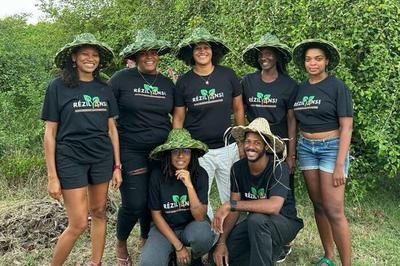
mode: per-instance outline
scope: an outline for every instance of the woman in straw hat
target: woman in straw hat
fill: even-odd
[[[344,213],[344,200],[345,182],[348,174],[349,162],[349,146],[351,141],[353,117],[352,98],[349,90],[343,82],[326,72],[335,68],[339,63],[340,55],[335,45],[327,41],[318,39],[308,39],[296,45],[293,52],[295,64],[308,73],[308,79],[300,85],[294,104],[294,111],[301,133],[297,149],[300,169],[303,173],[311,201],[313,202],[315,218],[325,253],[324,257],[316,265],[333,265],[334,249],[334,242],[338,249],[342,265],[351,265],[351,240],[348,222]]]
[[[232,69],[218,65],[221,58],[230,51],[222,40],[212,35],[205,28],[196,28],[191,35],[179,44],[177,57],[193,68],[178,79],[177,84],[173,122],[173,128],[187,128],[193,137],[206,143],[211,150],[199,162],[209,175],[209,190],[215,176],[221,202],[228,200],[230,183],[229,175],[232,164],[239,159],[237,145],[233,144],[224,147],[224,133],[231,123],[231,115],[232,111],[237,125],[244,125],[244,115],[240,83],[235,73]],[[208,214],[212,217],[212,211],[210,207]]]
[[[158,72],[159,57],[169,52],[170,48],[169,42],[157,38],[153,31],[145,29],[139,31],[134,42],[126,47],[121,53],[124,60],[129,59],[135,61],[137,67],[124,69],[115,73],[109,81],[119,106],[120,114],[117,120],[121,146],[121,159],[123,167],[122,171],[123,181],[120,188],[122,203],[118,211],[116,252],[119,265],[128,265],[132,264],[127,248],[127,240],[134,226],[140,217],[142,245],[146,239],[150,226],[150,215],[147,205],[147,196],[149,176],[153,164],[148,157],[150,151],[165,141],[171,128],[170,115],[173,109],[174,85],[170,79]]]
[[[46,122],[44,140],[45,153],[48,175],[48,189],[50,196],[58,200],[63,198],[68,218],[68,226],[59,238],[54,251],[51,265],[62,265],[65,261],[79,236],[85,231],[88,221],[88,210],[91,214],[91,234],[92,252],[90,265],[100,265],[104,249],[106,228],[106,203],[109,180],[112,179],[112,186],[117,189],[121,182],[118,133],[115,125],[114,118],[118,113],[116,102],[111,90],[99,77],[99,69],[106,66],[112,59],[113,53],[107,45],[96,40],[93,35],[86,33],[75,37],[74,41],[64,46],[57,54],[55,58],[55,65],[62,69],[61,76],[50,82],[45,97],[41,117]]]
[[[287,153],[286,161],[289,167],[290,173],[290,186],[291,190],[289,196],[294,199],[294,179],[296,135],[296,121],[293,110],[293,103],[297,90],[297,83],[287,75],[286,67],[292,58],[291,50],[287,45],[283,43],[274,35],[267,33],[261,37],[258,41],[248,46],[243,53],[243,60],[249,65],[257,69],[258,71],[245,75],[242,81],[243,91],[243,99],[247,118],[250,122],[259,116],[267,119],[271,127],[271,131],[276,135],[287,140]],[[285,254],[291,253],[291,244],[285,245]],[[286,256],[282,256],[279,261],[283,261]]]
[[[154,223],[149,233],[149,237],[142,251],[140,265],[167,265],[171,253],[175,252],[178,265],[190,265],[192,255],[193,259],[192,265],[200,263],[202,255],[208,253],[212,246],[215,235],[211,230],[210,222],[207,218],[208,190],[208,176],[206,171],[199,165],[198,158],[204,155],[208,149],[205,144],[197,140],[192,139],[190,133],[185,129],[173,129],[170,133],[166,142],[153,150],[149,155],[155,159],[161,159],[161,167],[153,170],[151,176],[149,192],[149,203]]]

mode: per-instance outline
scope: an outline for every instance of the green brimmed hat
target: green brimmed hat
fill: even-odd
[[[143,29],[138,31],[135,38],[135,42],[131,43],[122,50],[120,54],[124,59],[130,58],[134,58],[135,54],[141,51],[145,51],[154,49],[157,50],[159,55],[163,55],[171,51],[171,46],[170,42],[161,39],[157,39],[155,32],[149,29]]]
[[[249,45],[243,52],[243,59],[245,63],[249,65],[259,69],[261,68],[258,59],[259,55],[258,54],[261,48],[271,48],[278,52],[279,56],[281,59],[283,64],[286,64],[291,61],[292,57],[291,51],[289,47],[285,44],[280,42],[278,38],[274,35],[267,33],[261,37],[258,41],[254,43]]]
[[[294,62],[299,68],[304,69],[305,53],[309,48],[319,48],[323,50],[329,60],[328,67],[327,65],[327,70],[332,70],[339,64],[340,60],[340,55],[339,51],[335,45],[331,42],[321,39],[306,39],[298,44],[294,47],[293,54]]]
[[[185,129],[181,128],[177,128],[171,130],[165,143],[160,145],[151,151],[150,156],[153,159],[159,159],[165,151],[176,149],[185,149],[185,148],[197,150],[201,156],[205,154],[208,150],[207,145],[200,141],[191,138],[191,134]]]
[[[89,33],[83,33],[76,36],[72,42],[67,44],[59,50],[56,54],[54,59],[56,66],[62,69],[64,68],[67,61],[67,58],[71,56],[73,50],[80,46],[88,45],[95,46],[98,50],[100,55],[100,59],[99,68],[102,68],[108,65],[111,61],[113,57],[113,53],[111,48],[106,44],[97,40],[96,40],[95,36]]]
[[[262,138],[266,137],[269,141],[269,145],[267,145],[267,152],[278,153],[285,153],[286,149],[285,142],[271,132],[270,127],[268,121],[264,118],[258,117],[251,122],[248,126],[236,126],[231,129],[231,134],[237,142],[241,142],[245,140],[245,136],[247,132],[258,133]],[[265,143],[267,141],[264,139]]]
[[[212,35],[207,29],[201,27],[194,29],[190,36],[182,40],[178,45],[178,51],[176,57],[186,63],[189,62],[192,57],[192,50],[194,45],[203,42],[209,43],[213,49],[220,49],[223,56],[227,54],[230,50],[224,43],[221,39],[217,37]]]

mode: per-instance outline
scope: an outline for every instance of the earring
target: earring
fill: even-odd
[[[74,60],[72,66],[74,68],[76,68],[76,62]]]

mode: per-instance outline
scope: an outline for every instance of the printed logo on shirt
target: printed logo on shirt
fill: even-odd
[[[172,195],[172,202],[168,202],[163,204],[163,207],[165,211],[165,213],[171,213],[183,211],[186,211],[190,204],[188,200],[188,199],[187,195],[181,195],[183,196],[176,195]]]
[[[166,92],[161,90],[156,86],[151,85],[147,84],[144,84],[143,88],[134,88],[133,91],[135,96],[149,97],[154,98],[160,98],[165,99],[167,94]]]
[[[321,104],[321,100],[319,99],[315,99],[315,96],[303,96],[303,99],[294,103],[294,110],[312,109],[318,109],[320,104]]]
[[[192,98],[192,101],[195,107],[196,106],[210,104],[216,103],[219,102],[223,102],[224,94],[225,93],[221,92],[217,93],[215,88],[207,89],[208,88],[204,88],[200,89],[200,95]]]
[[[266,197],[265,189],[263,188],[258,189],[258,191],[255,187],[251,187],[250,190],[252,191],[245,193],[245,197],[251,199],[265,199]]]
[[[73,102],[73,107],[75,110],[75,112],[92,112],[103,111],[107,111],[107,107],[108,105],[106,101],[100,101],[100,97],[96,96],[83,95],[83,101],[80,100],[76,102]]]
[[[276,104],[277,104],[278,100],[277,98],[273,98],[272,99],[271,94],[266,93],[264,94],[261,92],[257,92],[256,95],[256,97],[253,96],[248,98],[248,100],[250,104],[250,106],[254,107],[269,108],[276,108]]]

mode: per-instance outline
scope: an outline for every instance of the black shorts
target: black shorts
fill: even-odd
[[[83,187],[88,186],[89,183],[93,185],[111,181],[113,170],[113,156],[110,156],[102,161],[97,163],[87,164],[78,162],[69,157],[57,153],[56,160],[56,166],[57,174],[59,178],[61,185],[61,189],[71,189]]]

